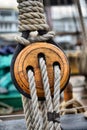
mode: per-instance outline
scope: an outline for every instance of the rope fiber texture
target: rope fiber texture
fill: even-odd
[[[54,111],[57,113],[59,113],[60,109],[59,110],[60,102],[60,84],[61,74],[60,69],[58,65],[54,66],[54,100],[53,98]],[[56,123],[55,122],[55,126],[56,130],[62,130],[60,128],[60,124]]]
[[[41,41],[46,41],[54,37],[54,33],[53,31],[49,31],[49,26],[47,25],[45,16],[44,12],[44,8],[42,3],[38,1],[26,0],[18,0],[19,6],[18,4],[19,14],[19,31],[22,32],[28,30],[32,32],[37,32],[33,37],[29,35],[28,39],[26,39],[22,37],[17,36],[16,39],[19,43],[24,44],[26,46],[30,44],[31,43]],[[40,35],[39,36],[38,30],[46,30],[47,32],[46,34]]]
[[[39,61],[40,68],[42,77],[44,90],[45,94],[46,101],[47,109],[48,112],[53,112],[53,108],[51,96],[50,89],[49,81],[48,77],[47,70],[45,62],[46,61],[42,58],[40,58]],[[48,122],[48,130],[53,130],[53,122]]]
[[[27,126],[27,130],[32,130],[32,129],[32,125],[34,129],[33,130],[61,130],[60,125],[60,123],[54,123],[51,121],[50,123],[47,119],[47,112],[51,112],[56,111],[54,112],[59,113],[60,109],[59,111],[60,101],[59,103],[60,98],[60,79],[61,77],[59,66],[54,66],[54,76],[55,74],[54,79],[55,82],[54,87],[54,97],[52,102],[52,99],[50,90],[50,86],[47,72],[46,64],[45,61],[43,57],[39,58],[39,63],[42,77],[43,83],[43,87],[45,94],[46,101],[40,102],[39,104],[38,100],[36,86],[34,76],[34,72],[32,70],[28,70],[28,81],[30,85],[29,86],[30,91],[31,95],[31,99],[27,99],[27,98],[23,96],[23,98],[22,98],[25,116]],[[29,106],[29,100],[31,100],[31,104]],[[32,108],[30,111],[30,107],[32,106]],[[57,95],[58,93],[59,95]],[[33,123],[32,121],[33,119]]]
[[[36,84],[35,85],[34,73],[32,70],[28,70],[28,77],[29,87],[30,91],[31,99],[29,99],[24,96],[22,96],[23,105],[25,116],[27,128],[27,130],[61,130],[60,125],[60,123],[56,124],[52,122],[54,121],[49,122],[47,116],[47,112],[52,112],[55,110],[56,112],[59,111],[59,103],[60,97],[59,99],[60,91],[60,73],[58,70],[56,73],[57,67],[54,73],[56,72],[54,82],[55,80],[54,90],[54,104],[51,96],[50,87],[47,71],[45,60],[42,56],[39,60],[39,62],[42,78],[43,83],[43,87],[45,95],[46,100],[42,102],[39,103],[37,95]],[[26,39],[22,37],[16,37],[17,42],[18,42],[25,45],[26,46],[34,42],[46,41],[53,38],[54,36],[54,32],[50,31],[49,32],[49,27],[46,22],[46,18],[45,17],[43,4],[38,0],[17,0],[18,4],[19,3],[18,7],[19,11],[19,31],[22,32],[30,30],[29,31],[29,35],[27,39]],[[39,30],[45,30],[46,32],[46,33],[42,35],[39,34]],[[57,100],[58,102],[58,104],[57,105]],[[58,88],[58,89],[56,88],[57,86]],[[59,94],[58,96],[56,95]],[[58,86],[57,84],[58,82]],[[57,109],[58,107],[58,111]]]
[[[60,110],[61,108],[60,112],[62,115],[66,114],[70,114],[74,113],[75,114],[80,113],[84,113],[85,112],[85,108],[77,99],[73,98],[72,99],[66,102],[62,102],[60,106]],[[67,110],[68,105],[69,106],[72,105],[73,105],[73,108],[68,108]]]
[[[60,123],[57,123],[49,122],[47,116],[47,112],[49,112],[64,113],[62,114],[73,112],[77,113],[77,110],[75,109],[79,109],[84,108],[81,106],[73,108],[67,110],[66,108],[69,104],[73,102],[74,101],[70,101],[65,104],[60,111],[59,108],[61,108],[60,101],[60,83],[61,75],[59,66],[57,65],[54,66],[54,98],[52,99],[50,91],[50,86],[47,71],[46,67],[46,63],[43,57],[39,59],[39,61],[41,72],[43,84],[43,87],[45,94],[46,101],[40,102],[38,100],[36,86],[34,76],[34,74],[32,70],[28,70],[28,78],[29,86],[31,97],[31,99],[26,98],[28,97],[22,96],[22,98],[23,106],[24,110],[27,128],[27,130],[61,130],[61,128]],[[18,7],[19,11],[19,30],[20,32],[29,31],[28,38],[26,39],[22,37],[16,37],[17,42],[18,42],[26,46],[30,44],[35,42],[46,41],[54,37],[54,32],[50,31],[49,32],[49,27],[46,22],[43,5],[39,0],[17,0],[18,4],[19,3]],[[41,35],[39,34],[39,30],[45,30],[46,32],[45,34]],[[79,104],[76,102],[75,102],[75,103]]]

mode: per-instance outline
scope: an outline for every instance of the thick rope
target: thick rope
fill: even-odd
[[[26,118],[26,119],[28,130],[30,130],[29,128],[33,129],[32,130],[36,129],[35,130],[54,130],[54,125],[52,121],[50,122],[47,121],[47,117],[46,116],[47,112],[53,112],[53,106],[51,96],[49,83],[48,78],[45,61],[44,60],[43,58],[40,58],[39,62],[40,64],[41,72],[43,81],[43,85],[45,93],[46,101],[46,107],[45,105],[45,101],[42,106],[41,110],[40,112],[38,101],[34,76],[33,72],[30,69],[28,72],[28,78],[29,86],[31,97],[31,106],[30,110],[27,110],[29,105],[30,101],[28,101],[26,97],[23,97],[23,105]],[[20,43],[25,45],[26,46],[34,42],[42,41],[46,41],[54,37],[54,32],[50,31],[49,32],[49,28],[46,22],[45,16],[44,14],[43,5],[42,3],[38,1],[26,0],[18,0],[19,6],[18,4],[19,14],[19,31],[23,32],[24,31],[28,30],[32,32],[29,33],[29,37],[26,39],[22,37],[16,37],[16,40]],[[44,34],[43,35],[39,35],[38,29],[39,30],[45,30],[48,32]],[[28,128],[28,123],[29,123],[30,126]],[[31,119],[31,123],[30,124],[30,119]],[[26,108],[25,110],[25,106],[27,106]],[[28,118],[29,113],[30,115]],[[32,35],[33,34],[34,34],[36,35]],[[42,118],[40,117],[43,116]],[[44,113],[45,111],[45,115]],[[27,121],[28,119],[29,121]],[[36,34],[35,33],[36,31]],[[56,104],[56,101],[55,102]],[[30,113],[31,111],[31,114]]]
[[[30,114],[32,127],[32,130],[34,130],[35,126],[34,128],[34,116],[32,104],[32,101],[28,99],[30,112],[31,113],[27,113],[27,115]],[[24,97],[25,99],[25,96]],[[26,102],[26,104],[27,104],[27,103]]]
[[[51,31],[49,32],[48,32],[45,34],[41,36],[37,35],[36,36],[35,38],[33,37],[34,38],[30,37],[29,37],[27,41],[25,38],[18,36],[15,37],[15,40],[20,43],[26,46],[32,43],[37,42],[46,41],[54,37],[54,33],[55,32]]]
[[[58,65],[54,66],[54,100],[53,98],[54,111],[57,113],[59,113],[60,109],[59,111],[60,101],[60,80],[61,78],[60,69]],[[60,125],[61,124],[55,123],[55,130],[61,130]]]
[[[32,104],[33,109],[32,107],[34,115],[34,122],[35,130],[42,130],[42,126],[41,117],[39,109],[38,99],[36,90],[36,86],[33,72],[31,71],[33,70],[29,70],[28,73],[28,79],[31,96]]]
[[[46,102],[45,101],[41,101],[40,104],[40,109],[42,113],[43,125],[43,130],[47,130],[47,123],[48,123],[47,119],[47,115]]]
[[[27,130],[32,130],[32,127],[30,114],[31,112],[29,107],[30,107],[28,102],[29,102],[28,98],[25,98],[25,96],[22,96],[23,107],[24,109],[25,116],[27,128]]]
[[[43,119],[42,128],[43,128],[43,130],[45,130],[48,129],[49,130],[52,129],[53,130],[54,128],[53,122],[50,122],[47,124],[46,120],[47,121],[47,118],[45,114],[48,112],[53,112],[52,99],[51,99],[50,89],[49,89],[49,81],[48,81],[47,70],[46,70],[45,60],[42,58],[39,59],[40,62],[39,63],[40,64],[41,72],[42,72],[43,85],[44,85],[44,88],[45,90],[44,91],[45,91],[45,96],[46,96],[46,105],[47,105],[47,110],[46,110],[45,102],[42,103],[41,102],[42,106],[39,106],[44,108],[41,108],[41,112],[42,112],[42,119]],[[36,104],[38,103],[38,102],[37,103],[35,102],[35,99],[38,99],[36,98],[37,96],[35,91],[36,91],[36,88],[35,87],[34,75],[33,75],[33,72],[30,70],[28,72],[31,72],[28,74],[28,77],[30,79],[29,82],[31,85],[30,87],[32,90],[30,90],[32,94],[31,94],[31,98],[32,98],[32,105],[34,105],[33,113],[36,112],[36,114],[38,114],[38,116],[37,117],[39,117],[39,114],[41,117],[40,112],[39,113],[37,111],[39,111],[37,110],[38,108]],[[58,87],[58,86],[61,86],[59,85],[60,84],[59,81],[60,81],[60,70],[59,70],[59,67],[57,66],[54,67],[55,69],[54,69],[55,71],[54,71],[54,75],[55,75],[55,85],[54,86],[56,86],[54,87],[54,92],[55,94],[57,93],[57,94],[60,94],[60,89],[59,89],[60,87]],[[59,96],[56,95],[54,96],[54,111],[59,112],[59,108],[58,107],[59,107],[59,103],[57,104],[56,99],[57,99],[57,101],[59,102]],[[60,128],[60,124],[57,124],[56,122],[55,127],[56,130],[61,130],[61,128]],[[36,122],[34,123],[34,126],[35,126]],[[45,66],[45,69],[44,69],[44,66]],[[32,76],[31,76],[31,73],[32,73]],[[58,87],[58,89],[56,87]],[[49,99],[51,100],[49,101]],[[32,82],[31,82],[32,79]],[[58,83],[58,86],[57,86]],[[34,92],[35,92],[35,95]],[[58,111],[57,108],[58,108]],[[26,113],[29,114],[29,113]],[[33,87],[34,86],[34,88]],[[50,105],[48,106],[48,105]],[[35,117],[35,115],[34,116]],[[56,89],[55,88],[56,88]],[[57,92],[58,91],[58,92]],[[57,97],[56,97],[57,96]],[[58,98],[57,97],[58,97]],[[35,102],[35,103],[34,102]],[[37,109],[36,108],[37,108]],[[36,110],[35,109],[36,109]],[[33,116],[33,115],[32,115]],[[38,118],[37,118],[38,119]],[[40,119],[41,120],[41,119]]]
[[[41,2],[35,1],[29,1],[31,0],[24,1],[26,0],[23,1],[20,3],[19,2],[18,8],[20,13],[19,14],[19,21],[20,19],[19,26],[19,30],[22,31],[30,30],[30,31],[34,30],[32,31],[41,30],[49,30],[49,26],[46,24],[43,5]]]
[[[33,38],[29,36],[27,40],[23,38],[19,37],[16,37],[16,40],[20,43],[25,45],[29,45],[31,43],[41,41],[47,41],[47,40],[52,38],[54,37],[54,33],[53,31],[49,31],[49,27],[46,22],[44,11],[43,4],[41,2],[37,1],[26,0],[22,1],[23,0],[18,0],[19,6],[18,4],[19,14],[19,31],[22,31],[20,32],[28,30],[32,32],[32,31],[45,30],[47,31],[47,33],[42,35],[39,35],[37,32],[37,36],[34,38],[33,36]]]
[[[40,58],[39,61],[40,68],[43,82],[43,84],[45,95],[47,108],[47,112],[53,112],[53,108],[51,95],[49,81],[47,72],[46,63],[45,65],[45,60],[42,58]],[[52,121],[50,122],[48,122],[48,127],[47,125],[48,129],[49,130],[53,130],[54,126]]]

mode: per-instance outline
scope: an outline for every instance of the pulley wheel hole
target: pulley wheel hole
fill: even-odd
[[[45,60],[46,63],[46,59],[44,54],[43,53],[39,53],[38,56],[38,61],[39,63],[39,59],[42,58]]]
[[[53,69],[55,66],[59,66],[60,71],[61,70],[61,66],[60,65],[57,61],[53,63]]]
[[[34,74],[34,68],[31,66],[27,66],[26,69],[27,74],[30,69]]]

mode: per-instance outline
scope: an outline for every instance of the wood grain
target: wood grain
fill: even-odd
[[[38,55],[43,54],[45,58],[47,67],[48,74],[50,86],[50,89],[53,96],[54,84],[54,74],[53,65],[54,63],[58,63],[61,69],[61,90],[63,90],[66,83],[67,83],[69,76],[69,71],[70,73],[69,66],[67,59],[65,55],[61,49],[51,44],[46,43],[42,42],[41,42],[39,43],[32,44],[24,48],[17,57],[16,62],[15,60],[14,71],[15,78],[16,80],[18,85],[20,86],[21,90],[30,95],[29,85],[28,81],[26,68],[28,67],[33,68],[35,76],[36,85],[37,89],[37,93],[38,97],[42,98],[44,97],[44,93],[42,81],[40,67],[39,69]]]

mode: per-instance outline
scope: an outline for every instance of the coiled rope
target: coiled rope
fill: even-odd
[[[45,16],[44,11],[43,5],[42,3],[38,1],[26,0],[17,0],[19,4],[18,6],[19,12],[19,30],[20,32],[28,30],[30,31],[30,34],[28,38],[29,39],[26,39],[22,37],[20,38],[21,37],[16,37],[16,40],[20,43],[26,45],[28,45],[34,42],[47,41],[49,39],[54,37],[54,33],[53,31],[49,31],[49,26],[47,25]],[[39,35],[38,30],[45,30],[48,32],[42,35]],[[32,38],[32,34],[31,32],[33,32],[33,36]]]
[[[39,103],[38,100],[36,86],[34,76],[34,74],[32,70],[28,70],[28,77],[29,87],[30,91],[31,99],[26,98],[28,97],[22,96],[23,105],[25,116],[27,128],[27,130],[61,130],[60,125],[60,123],[55,123],[54,125],[53,121],[49,122],[47,118],[47,112],[54,112],[52,111],[58,112],[59,110],[59,103],[60,97],[59,99],[60,93],[60,80],[61,76],[59,66],[56,65],[54,68],[54,73],[55,77],[54,82],[55,82],[54,87],[54,98],[52,102],[52,99],[50,90],[50,86],[47,71],[45,60],[42,56],[39,60],[39,62],[42,78],[43,83],[43,87],[45,95],[46,101],[44,101]],[[42,41],[46,41],[54,37],[54,32],[50,31],[49,32],[49,27],[46,22],[43,5],[42,3],[38,1],[22,0],[17,0],[19,4],[18,6],[19,12],[19,31],[21,31],[21,32],[29,30],[30,32],[28,38],[26,39],[22,37],[16,37],[16,40],[20,43],[25,45],[26,46],[34,42]],[[39,30],[46,30],[46,33],[42,35],[39,35]]]
[[[47,113],[50,112],[54,112],[62,114],[68,113],[72,112],[77,113],[77,109],[82,109],[83,113],[85,111],[83,106],[78,106],[76,105],[75,108],[67,109],[66,110],[67,106],[75,102],[77,104],[78,103],[74,101],[76,100],[72,100],[62,105],[64,106],[61,106],[60,103],[60,84],[61,74],[59,66],[57,65],[54,66],[54,98],[52,99],[50,91],[50,86],[47,71],[45,60],[43,57],[39,58],[39,62],[42,78],[43,83],[43,87],[45,95],[46,100],[44,101],[38,101],[36,86],[34,77],[34,73],[32,70],[28,70],[28,77],[29,87],[30,91],[31,99],[26,98],[28,97],[22,96],[23,105],[25,116],[27,128],[27,130],[61,130],[61,128],[60,123],[49,122],[47,118]],[[17,0],[19,4],[18,6],[19,12],[19,31],[21,32],[28,31],[29,29],[29,34],[27,39],[26,39],[22,37],[16,37],[16,40],[20,43],[25,45],[26,46],[34,42],[46,41],[54,37],[54,32],[50,31],[49,32],[49,27],[46,22],[43,5],[41,2],[34,0]],[[47,32],[44,34],[39,34],[39,30],[44,30]],[[61,107],[61,111],[60,109]]]

